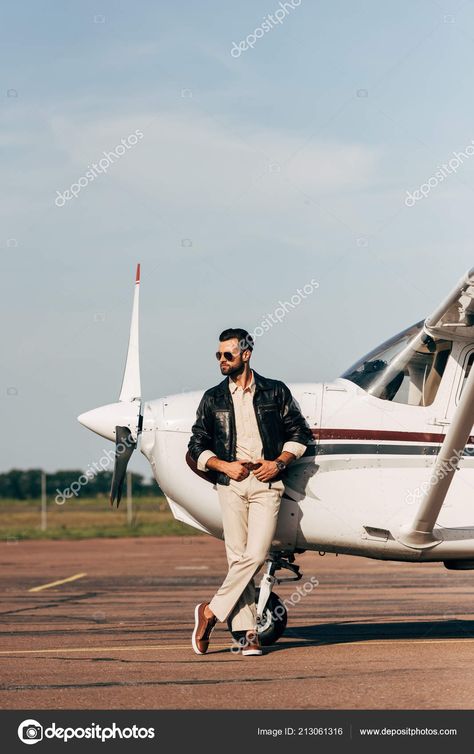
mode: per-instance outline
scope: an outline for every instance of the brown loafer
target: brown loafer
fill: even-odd
[[[246,639],[243,645],[242,650],[242,655],[247,656],[255,656],[264,654],[261,646],[260,639],[256,631],[246,631]]]
[[[208,649],[210,636],[214,628],[217,621],[216,615],[210,619],[206,618],[204,614],[204,609],[210,603],[199,603],[195,609],[195,625],[192,637],[192,645],[196,654],[205,654]]]

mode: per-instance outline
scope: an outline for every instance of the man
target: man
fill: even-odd
[[[282,474],[290,463],[302,456],[312,438],[311,431],[286,385],[280,381],[263,377],[249,367],[254,343],[246,329],[230,328],[221,333],[216,354],[224,380],[204,393],[199,405],[188,448],[200,471],[216,471],[217,489],[222,515],[224,537],[229,569],[226,578],[210,602],[197,604],[195,611],[195,625],[192,637],[192,647],[197,654],[206,654],[211,633],[217,621],[225,621],[231,615],[233,631],[245,632],[242,655],[261,655],[262,651],[258,637],[254,577],[264,562],[275,533],[283,487]]]

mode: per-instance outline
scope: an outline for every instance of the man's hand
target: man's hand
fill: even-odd
[[[228,462],[220,459],[216,456],[213,456],[206,461],[206,466],[210,469],[226,474],[232,479],[237,481],[241,481],[249,475],[248,469],[243,465],[241,461]]]
[[[274,478],[278,475],[279,471],[275,461],[265,460],[260,458],[255,462],[262,464],[259,468],[252,472],[259,481],[263,482],[267,482]]]
[[[226,474],[232,479],[236,481],[241,481],[246,478],[247,478],[249,474],[249,470],[244,466],[242,462],[238,461],[232,462],[226,462],[225,466],[222,470]]]

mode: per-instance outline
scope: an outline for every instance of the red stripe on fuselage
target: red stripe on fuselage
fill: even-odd
[[[315,440],[368,440],[391,441],[413,442],[428,443],[442,443],[446,435],[439,433],[409,432],[386,430],[352,429],[336,428],[313,428],[312,433]],[[474,437],[470,436],[467,444],[472,444],[474,441]]]

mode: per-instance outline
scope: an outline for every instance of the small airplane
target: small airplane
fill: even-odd
[[[283,634],[287,619],[286,605],[273,591],[274,584],[302,578],[294,556],[309,550],[353,555],[383,560],[442,563],[451,570],[474,570],[474,267],[463,276],[450,294],[430,316],[402,331],[368,353],[332,382],[288,384],[314,434],[303,457],[288,467],[277,529],[256,596],[261,643],[272,644]],[[85,412],[77,418],[82,425],[117,444],[110,502],[120,502],[128,461],[138,442],[176,519],[215,537],[223,538],[219,503],[213,472],[201,473],[186,450],[203,390],[174,394],[150,401],[142,400],[139,363],[139,302],[140,268],[138,264],[126,365],[118,402]],[[281,568],[293,573],[287,580],[274,575]]]

